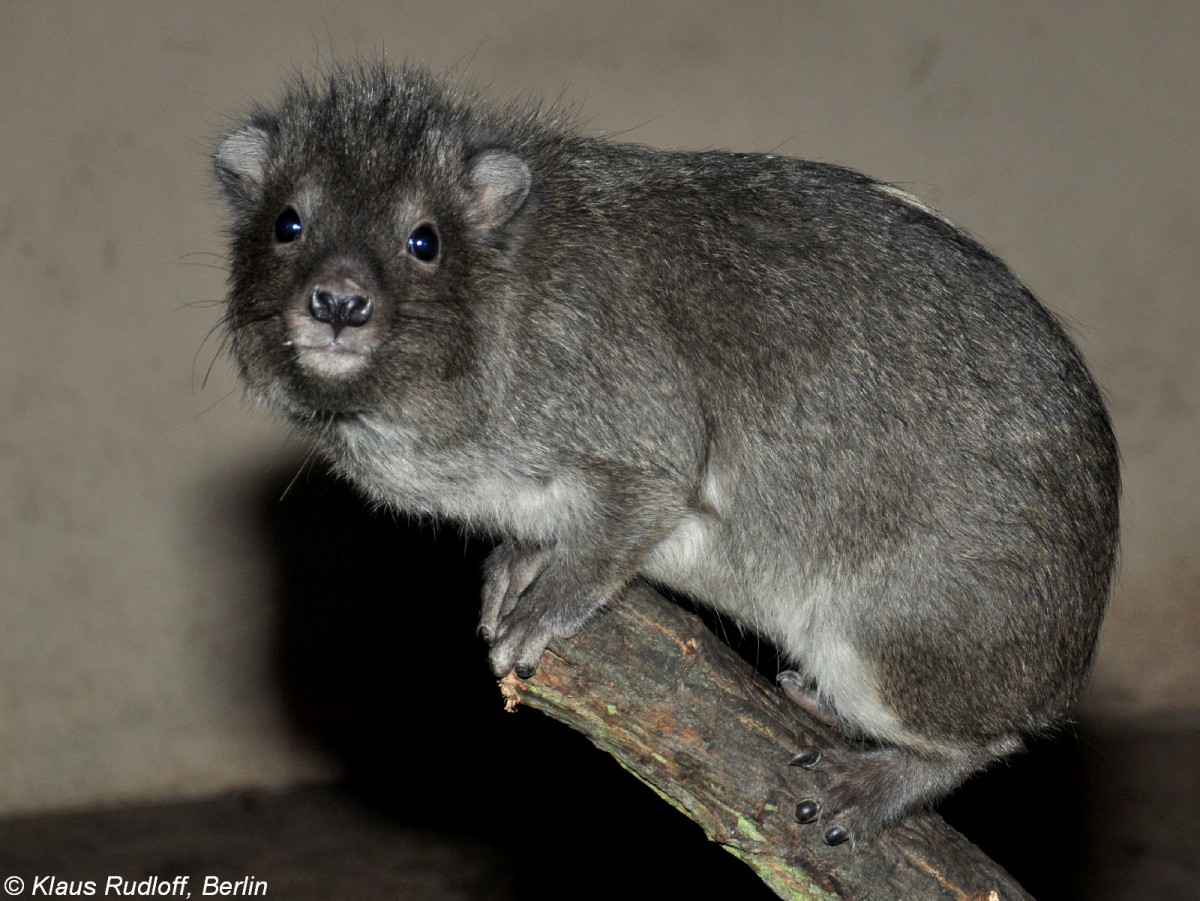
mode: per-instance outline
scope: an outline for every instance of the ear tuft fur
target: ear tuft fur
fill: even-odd
[[[506,151],[488,150],[476,155],[470,165],[470,183],[472,192],[467,212],[472,223],[483,229],[495,228],[505,223],[516,213],[527,197],[532,183],[532,174],[527,164],[518,157]]]
[[[261,195],[265,181],[265,174],[270,152],[270,135],[261,127],[254,125],[245,125],[224,138],[214,155],[213,161],[216,174],[230,202],[237,204],[252,203]]]

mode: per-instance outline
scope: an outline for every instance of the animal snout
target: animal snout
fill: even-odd
[[[319,322],[329,324],[336,334],[346,327],[362,327],[369,321],[374,311],[374,305],[370,295],[353,291],[337,290],[319,284],[311,293],[308,305],[310,315]]]

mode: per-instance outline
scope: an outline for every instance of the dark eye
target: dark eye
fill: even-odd
[[[298,239],[303,231],[303,225],[299,215],[293,207],[287,207],[280,213],[275,222],[274,233],[276,241],[280,243],[289,243]]]
[[[439,237],[431,224],[420,224],[412,231],[408,239],[407,246],[408,252],[419,261],[429,263],[437,259],[439,251]]]

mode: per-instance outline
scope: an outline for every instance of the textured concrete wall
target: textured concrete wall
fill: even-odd
[[[1200,341],[1200,112],[1194,85],[1200,65],[1200,6],[1191,4],[725,3],[452,3],[0,4],[0,492],[0,812],[196,793],[237,785],[283,783],[328,774],[334,764],[296,735],[283,711],[272,661],[277,614],[265,600],[275,577],[263,563],[265,539],[246,510],[246,487],[288,480],[303,453],[267,415],[240,402],[226,358],[199,387],[220,340],[208,338],[223,290],[218,215],[210,195],[206,155],[232,113],[274,92],[287,73],[334,53],[407,57],[441,67],[461,63],[501,95],[525,91],[580,100],[592,128],[663,146],[772,150],[843,163],[903,185],[981,236],[1068,320],[1111,400],[1126,465],[1124,566],[1086,710],[1097,716],[1146,717],[1200,708],[1200,561],[1197,557],[1200,420],[1196,349]],[[454,652],[483,654],[467,635],[434,636]]]

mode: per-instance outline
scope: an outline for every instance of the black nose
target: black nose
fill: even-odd
[[[362,294],[342,294],[319,287],[313,291],[309,301],[310,315],[319,322],[330,324],[334,328],[335,335],[345,327],[361,327],[369,321],[373,312],[373,304],[370,297]]]

